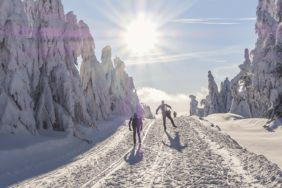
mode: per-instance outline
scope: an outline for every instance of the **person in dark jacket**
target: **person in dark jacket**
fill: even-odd
[[[177,127],[174,122],[171,116],[171,109],[172,109],[170,105],[164,103],[166,102],[162,101],[161,105],[157,108],[156,113],[157,115],[158,113],[158,111],[161,110],[163,119],[163,124],[165,132],[166,130],[166,118],[170,119],[171,122],[173,126],[174,127],[176,128]]]
[[[140,132],[141,134],[143,124],[142,119],[141,117],[140,119],[136,113],[134,113],[133,117],[130,118],[129,125],[129,130],[132,131],[133,128],[133,135],[134,147],[136,144],[136,133],[138,136],[139,144],[141,144],[141,137]],[[132,129],[131,128],[132,126]]]
[[[175,110],[173,114],[174,116],[175,119],[177,116],[177,112]]]

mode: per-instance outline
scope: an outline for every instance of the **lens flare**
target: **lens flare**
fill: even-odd
[[[130,23],[126,29],[126,31],[124,37],[127,47],[129,51],[135,54],[143,55],[147,54],[156,48],[156,44],[160,41],[158,41],[159,33],[158,35],[157,25],[150,20],[146,19],[142,16],[140,16],[135,20]]]

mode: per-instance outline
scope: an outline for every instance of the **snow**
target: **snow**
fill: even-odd
[[[254,50],[245,49],[244,54],[244,60],[243,64],[239,65],[240,71],[230,82],[226,81],[221,84],[221,91],[218,91],[217,85],[211,72],[208,73],[208,83],[209,95],[200,103],[204,105],[204,116],[215,113],[224,113],[229,112],[241,115],[248,118],[269,118],[272,120],[282,117],[282,63],[281,59],[282,39],[282,5],[280,0],[273,1],[265,0],[260,0],[257,7],[257,13],[256,32],[258,36]]]
[[[275,131],[278,127],[282,126],[282,118],[278,118],[280,119],[277,119],[273,121],[269,122],[264,126],[267,130],[271,131]]]
[[[218,87],[215,81],[214,77],[211,72],[210,70],[208,73],[208,86],[209,94],[208,96],[209,106],[207,110],[207,114],[217,113],[220,112],[220,106],[218,97],[219,95]]]
[[[259,187],[263,187],[262,185],[255,183],[256,181],[254,177],[250,176],[246,170],[244,169],[242,164],[239,158],[235,156],[229,151],[226,148],[222,147],[217,143],[213,141],[206,138],[203,132],[198,130],[199,135],[205,140],[213,151],[214,152],[222,156],[224,161],[224,164],[230,167],[231,170],[232,168],[232,171],[239,173],[245,178],[247,182],[251,182],[249,183],[253,185],[251,186]]]
[[[231,113],[238,114],[247,118],[248,118],[252,117],[252,113],[251,108],[249,103],[250,99],[250,92],[251,88],[250,87],[251,77],[249,72],[251,67],[251,63],[248,49],[245,49],[245,60],[243,64],[239,66],[239,67],[241,71],[236,77],[232,79],[231,84],[231,86],[233,98],[230,110],[229,112]],[[257,109],[252,109],[255,110]]]
[[[183,116],[174,119],[179,128],[175,129],[168,125],[168,132],[164,132],[161,119],[145,120],[142,136],[142,144],[137,148],[132,146],[132,133],[128,129],[126,118],[136,112],[140,118],[154,118],[149,106],[140,103],[132,77],[127,74],[123,60],[118,57],[113,58],[111,46],[103,47],[100,63],[95,54],[95,43],[88,25],[77,18],[73,12],[65,13],[61,0],[0,0],[0,147],[0,187],[10,186],[18,187],[204,187],[208,185],[230,187],[282,187],[282,171],[274,162],[282,166],[281,140],[282,136],[281,123],[282,87],[281,72],[282,26],[280,22],[282,17],[282,1],[261,0],[258,5],[256,31],[259,37],[254,51],[245,50],[245,61],[240,67],[240,73],[230,81],[226,78],[219,89],[211,72],[208,73],[209,95],[202,102],[204,109],[198,108],[198,102],[195,96],[191,95],[191,108],[190,115],[209,116],[201,122],[194,118]],[[275,121],[269,122],[265,119],[246,119],[242,117],[269,117]],[[230,111],[239,114],[213,114]],[[80,70],[77,69],[79,58],[81,62]]]
[[[229,112],[231,107],[233,98],[232,95],[231,87],[231,83],[227,77],[224,82],[221,83],[220,91],[219,96],[219,102],[221,106],[220,109],[221,107],[221,112]]]
[[[150,106],[143,103],[141,103],[143,111],[145,112],[143,112],[144,114],[144,118],[149,119],[154,119],[155,117],[152,112]]]
[[[210,70],[208,73],[208,89],[209,93],[204,100],[203,98],[200,103],[203,108],[199,107],[199,103],[196,99],[196,96],[192,95],[190,95],[190,115],[196,115],[200,117],[208,116],[209,114],[218,113],[224,113],[229,112],[232,104],[232,99],[233,99],[231,91],[231,82],[230,82],[227,77],[224,82],[222,82],[220,86],[221,86],[219,90],[217,84],[215,81],[214,77],[211,72]]]
[[[56,139],[58,143],[63,143],[59,139],[71,141],[74,147],[61,149],[65,154],[58,158],[54,157],[55,153],[51,153],[43,161],[38,162],[36,156],[32,156],[33,164],[28,168],[22,168],[10,173],[0,175],[0,184],[13,187],[204,187],[208,186],[215,187],[279,187],[282,183],[282,173],[280,168],[276,165],[267,160],[264,156],[254,154],[243,148],[234,140],[229,136],[209,126],[205,126],[199,121],[187,116],[182,116],[174,119],[179,128],[175,129],[169,123],[167,133],[163,132],[162,119],[150,120],[145,120],[142,136],[142,145],[135,148],[133,147],[132,134],[128,129],[127,122],[122,123],[117,120],[111,120],[108,127],[102,124],[98,127],[102,129],[97,142],[96,137],[94,137],[93,144],[89,145],[72,137],[62,139],[63,135],[53,135],[53,139]],[[23,161],[22,156],[18,155],[19,162]],[[49,168],[43,168],[45,164],[49,164]],[[107,128],[114,127],[115,131]],[[113,121],[118,123],[113,125]],[[104,132],[108,132],[105,136]]]
[[[89,144],[66,133],[67,132],[40,131],[40,135],[33,136],[28,133],[12,134],[7,134],[1,133],[0,136],[0,180],[0,187],[2,187],[45,173],[61,167],[76,160],[77,157],[106,139],[112,135],[122,127],[127,125],[124,117],[116,116],[117,117],[112,117],[107,121],[99,121],[96,129],[86,128],[82,130],[87,137],[91,142],[90,146]]]
[[[40,0],[2,0],[0,4],[0,58],[0,108],[0,132],[17,133],[27,130],[32,134],[37,134],[42,130],[64,131],[81,139],[86,139],[81,130],[85,127],[94,127],[97,120],[105,120],[113,114],[130,115],[135,111],[139,103],[132,77],[128,76],[125,70],[124,62],[116,57],[113,65],[110,46],[103,48],[102,63],[98,62],[95,55],[95,43],[88,26],[82,21],[78,21],[76,16],[73,12],[65,13],[61,0],[44,1]],[[80,74],[77,69],[80,56],[82,60]]]
[[[278,107],[281,106],[281,77],[278,69],[281,67],[281,56],[280,52],[281,46],[281,5],[281,1],[273,1],[263,0],[259,2],[257,9],[257,17],[256,30],[258,37],[255,49],[250,52],[246,49],[245,52],[245,62],[240,66],[241,72],[232,80],[234,101],[233,102],[234,105],[231,112],[245,115],[247,117],[259,117],[276,118],[281,116],[281,109]],[[240,98],[244,100],[244,104],[240,104]],[[240,111],[240,108],[244,108],[244,112]],[[243,96],[241,95],[243,90]]]
[[[252,118],[246,119],[241,116],[229,113],[225,114],[214,114],[209,116],[203,119],[207,120],[215,125],[219,126],[222,131],[230,135],[234,139],[242,146],[247,148],[248,150],[257,154],[261,154],[267,157],[271,161],[279,165],[280,168],[282,168],[282,157],[281,159],[282,153],[281,147],[282,139],[282,128],[280,127],[275,130],[275,132],[270,132],[266,130],[263,126],[267,123],[268,120],[263,118]]]
[[[191,117],[193,115],[198,115],[198,101],[196,100],[196,96],[192,95],[189,96],[190,100],[190,113]]]

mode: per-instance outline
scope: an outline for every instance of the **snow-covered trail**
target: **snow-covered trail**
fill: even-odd
[[[198,121],[189,117],[181,117],[176,119],[177,129],[168,124],[168,132],[164,133],[161,120],[153,121],[147,124],[144,128],[142,137],[143,143],[141,148],[132,148],[132,133],[128,131],[128,127],[124,127],[114,135],[89,151],[71,163],[58,169],[43,175],[13,186],[14,187],[124,187],[281,187],[281,170],[262,156],[255,155],[242,148],[233,140],[230,137],[203,125]]]

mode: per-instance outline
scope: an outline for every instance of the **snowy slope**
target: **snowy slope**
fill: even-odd
[[[167,134],[163,130],[161,119],[154,120],[146,123],[143,131],[142,138],[143,143],[141,147],[132,148],[132,135],[127,126],[121,127],[114,135],[95,146],[86,152],[78,156],[67,164],[47,173],[27,180],[18,184],[12,184],[12,187],[282,187],[282,173],[278,166],[270,162],[263,156],[254,154],[244,149],[228,136],[208,126],[203,125],[199,121],[192,118],[182,116],[175,120],[179,128],[175,129],[169,124]]]
[[[250,151],[266,156],[268,159],[277,164],[282,168],[282,152],[281,148],[282,138],[282,128],[280,127],[273,132],[269,132],[263,127],[266,123],[267,119],[260,118],[256,118],[244,119],[243,117],[233,114],[214,114],[204,118],[214,124],[219,126],[222,131],[230,135],[234,139],[242,146],[247,148]]]
[[[123,117],[111,117],[108,121],[102,121],[97,123],[97,128],[93,129],[89,128],[85,128],[84,132],[88,140],[91,140],[91,144],[82,141],[63,132],[40,131],[41,136],[32,136],[28,133],[17,134],[15,135],[0,134],[0,177],[0,187],[1,187],[39,175],[55,169],[77,160],[78,157],[92,148],[98,147],[100,143],[107,139],[118,130],[123,128],[126,124]]]

